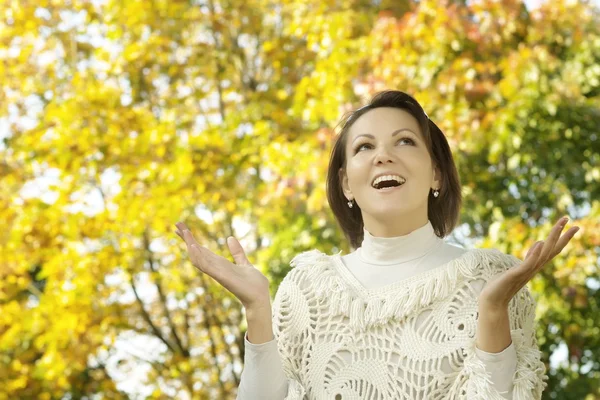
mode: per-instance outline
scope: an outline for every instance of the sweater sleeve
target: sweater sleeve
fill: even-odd
[[[486,352],[476,347],[476,357],[484,363],[486,372],[490,374],[490,378],[493,386],[505,399],[512,400],[513,381],[513,377],[516,370],[517,362],[517,356],[514,343],[512,343],[505,349],[498,353],[492,353]]]
[[[512,378],[512,388],[510,394],[502,395],[497,388],[508,388],[503,378],[496,380],[499,375],[494,373],[493,363],[481,359],[478,355],[475,338],[473,338],[465,352],[464,364],[456,383],[462,386],[461,393],[468,399],[503,400],[507,398],[514,400],[524,400],[541,399],[543,390],[547,385],[545,381],[547,377],[545,364],[541,361],[541,355],[535,334],[535,302],[527,287],[523,287],[511,301],[509,305],[509,313],[512,343],[505,351],[513,351],[509,349],[513,345],[516,356],[516,366]],[[507,360],[501,360],[501,364]]]
[[[244,365],[236,400],[261,400],[265,399],[282,400],[303,400],[306,392],[301,383],[299,371],[299,358],[304,346],[303,336],[296,333],[294,328],[297,324],[292,313],[291,294],[296,285],[292,280],[293,273],[289,273],[282,281],[275,296],[272,306],[274,340],[261,344],[254,344],[248,341],[246,332],[245,339],[245,348]]]
[[[288,389],[288,381],[284,373],[280,356],[277,349],[277,344],[275,339],[265,343],[259,344],[254,344],[248,341],[247,332],[244,336],[245,347],[244,364],[236,400],[284,399]]]

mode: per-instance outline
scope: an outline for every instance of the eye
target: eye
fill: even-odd
[[[409,141],[411,144],[412,145],[416,144],[415,143],[414,140],[408,137],[405,137],[400,139],[399,138],[398,142],[405,140]]]
[[[357,154],[363,147],[367,146],[371,147],[373,146],[369,143],[362,143],[364,144],[359,144],[354,150],[354,154]],[[396,143],[398,143],[402,141],[409,141],[411,145],[415,145],[415,143],[413,139],[409,137],[402,137],[404,138],[400,138]]]

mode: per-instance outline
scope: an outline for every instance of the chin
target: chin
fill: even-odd
[[[391,202],[382,202],[372,207],[373,212],[378,214],[385,213],[396,213],[401,215],[404,214],[408,214],[413,213],[417,211],[419,207],[411,203],[389,201]]]
[[[411,213],[411,212],[404,207],[400,205],[394,204],[390,204],[392,205],[387,205],[379,206],[371,212],[372,215],[377,216],[378,219],[383,219],[398,218]]]

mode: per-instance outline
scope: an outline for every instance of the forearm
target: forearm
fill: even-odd
[[[476,345],[478,349],[490,353],[498,353],[503,351],[511,344],[512,340],[510,332],[510,326],[508,308],[505,309],[495,310],[480,306],[479,309],[476,336]]]
[[[266,304],[258,307],[251,307],[246,309],[246,316],[248,328],[247,336],[249,341],[254,344],[262,344],[271,341],[274,337],[272,327],[272,312],[271,303]]]
[[[512,344],[508,311],[503,309],[494,311],[480,306],[477,325],[476,340],[476,351],[477,357],[484,363],[486,372],[490,377],[493,386],[501,395],[504,399],[512,399],[513,383],[513,376],[516,370],[517,361],[514,344]]]

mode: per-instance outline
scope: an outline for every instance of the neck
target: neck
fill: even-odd
[[[443,240],[435,235],[431,222],[428,219],[426,223],[414,230],[404,235],[389,237],[376,236],[365,228],[364,231],[364,238],[361,246],[356,252],[363,262],[376,265],[386,265],[406,263],[420,259],[436,249],[443,243]]]
[[[362,214],[365,228],[373,237],[392,238],[408,235],[426,225],[429,221],[427,215],[427,209],[417,208],[415,209],[405,210],[404,212],[396,214],[386,213],[373,214],[365,213]]]

